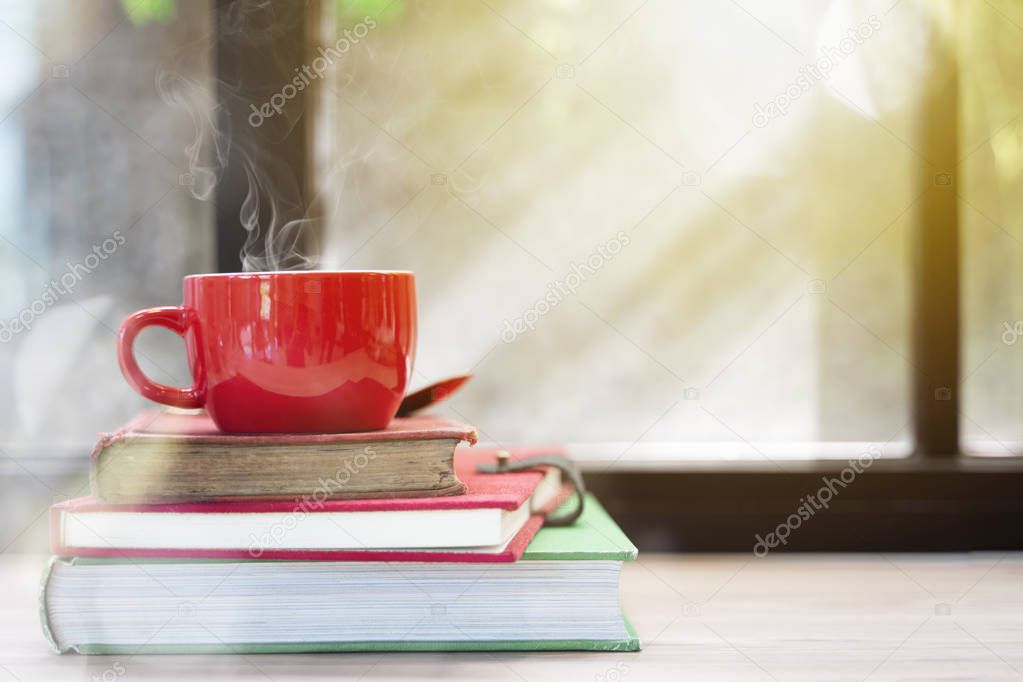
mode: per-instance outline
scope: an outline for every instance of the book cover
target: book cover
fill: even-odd
[[[444,418],[425,416],[395,418],[385,430],[350,433],[300,434],[234,434],[221,432],[206,412],[201,410],[158,409],[143,411],[115,432],[102,435],[92,453],[94,458],[110,445],[127,441],[134,442],[159,441],[173,438],[193,444],[237,446],[267,444],[307,445],[313,443],[376,442],[392,440],[425,439],[444,439],[453,438],[474,444],[478,437],[474,427]]]

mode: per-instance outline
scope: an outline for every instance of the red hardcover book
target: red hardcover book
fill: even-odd
[[[509,562],[517,560],[542,524],[543,516],[566,497],[556,468],[493,475],[475,472],[476,464],[495,460],[494,450],[459,450],[455,458],[455,470],[466,487],[465,495],[379,499],[332,499],[313,493],[288,500],[255,500],[145,504],[116,504],[85,497],[53,505],[50,517],[52,551],[56,555],[98,557],[257,559],[272,560]],[[530,455],[530,450],[513,451],[512,458]]]

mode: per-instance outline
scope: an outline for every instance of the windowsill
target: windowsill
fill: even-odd
[[[913,452],[910,442],[896,442],[884,444],[869,442],[771,442],[709,441],[703,442],[584,443],[574,443],[566,446],[566,453],[586,469],[601,470],[629,470],[714,469],[736,467],[747,469],[763,468],[769,471],[788,471],[793,464],[803,465],[817,463],[831,469],[835,463],[844,463],[866,456],[873,461],[908,458]]]
[[[973,449],[959,457],[922,458],[913,455],[911,442],[902,441],[880,445],[870,442],[717,442],[571,443],[564,446],[565,453],[587,473],[661,472],[757,473],[774,474],[839,471],[863,456],[874,453],[869,465],[860,468],[888,472],[948,472],[1023,471],[1023,457],[1008,456],[1004,444],[987,451]],[[63,444],[50,447],[5,446],[2,450],[7,456],[0,458],[0,475],[15,476],[29,472],[37,476],[70,475],[88,472],[91,444]],[[481,443],[476,447],[496,447],[489,443]]]
[[[975,472],[1017,470],[1023,471],[1023,457],[1007,457],[977,456],[972,453],[956,456],[925,458],[913,455],[911,442],[886,443],[871,460],[859,458],[870,453],[875,444],[866,442],[822,443],[755,443],[751,446],[743,443],[686,443],[672,442],[635,445],[586,443],[566,445],[566,453],[587,472],[700,472],[785,474],[789,473],[838,471],[858,461],[862,470],[889,472]]]

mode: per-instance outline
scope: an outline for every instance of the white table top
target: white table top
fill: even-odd
[[[108,682],[143,680],[383,680],[434,679],[465,680],[638,682],[644,680],[744,679],[754,680],[899,679],[956,680],[970,679],[1015,680],[1023,678],[1023,553],[923,555],[772,555],[761,560],[750,555],[647,555],[625,568],[621,601],[645,644],[641,653],[543,653],[258,655],[242,656],[126,656],[92,657],[52,654],[40,631],[36,598],[44,557],[0,556],[0,581],[5,593],[0,603],[0,681],[101,680]]]

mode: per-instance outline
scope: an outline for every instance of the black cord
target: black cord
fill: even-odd
[[[543,466],[553,467],[559,469],[572,485],[577,502],[574,509],[560,514],[552,514],[545,519],[544,525],[551,527],[562,527],[572,525],[583,512],[586,489],[582,474],[574,462],[561,454],[539,455],[510,460],[507,451],[498,451],[496,464],[483,464],[477,465],[476,470],[481,473],[497,473],[520,472]]]

